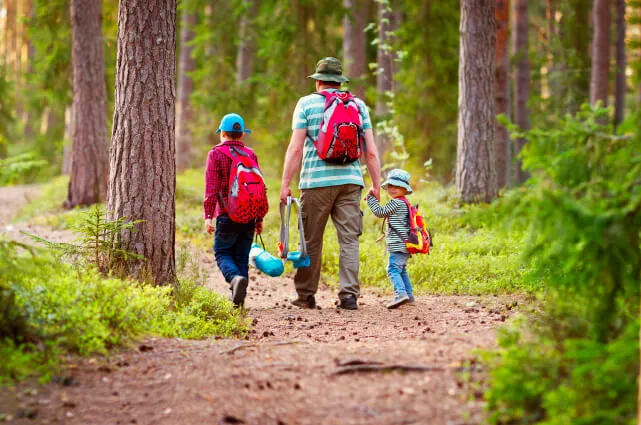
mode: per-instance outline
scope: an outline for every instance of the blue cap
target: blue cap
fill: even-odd
[[[244,122],[243,118],[239,115],[235,113],[226,114],[222,119],[218,129],[215,133],[220,133],[221,131],[230,132],[235,132],[239,131],[247,133],[251,133],[251,130],[245,129]]]

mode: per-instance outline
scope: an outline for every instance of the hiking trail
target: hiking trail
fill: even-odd
[[[13,424],[93,424],[97,425],[152,424],[237,424],[280,425],[355,424],[390,425],[394,424],[463,425],[480,424],[484,415],[481,393],[469,389],[464,376],[477,373],[477,366],[469,363],[475,349],[491,347],[495,342],[495,329],[514,313],[519,296],[437,296],[418,293],[416,304],[389,311],[385,306],[392,293],[382,294],[365,286],[356,312],[335,309],[336,293],[322,284],[317,296],[318,309],[304,310],[291,306],[288,301],[294,289],[291,276],[272,278],[259,275],[251,268],[246,307],[252,326],[247,340],[214,338],[198,341],[175,339],[148,338],[107,358],[70,358],[64,377],[44,386],[28,383],[0,391],[0,412],[14,416]],[[9,237],[23,239],[18,231],[24,230],[52,240],[71,240],[70,233],[21,223],[10,224],[11,217],[37,192],[37,187],[0,187],[0,230]],[[216,267],[212,252],[200,252],[201,265],[211,273],[206,285],[227,296],[230,292]]]

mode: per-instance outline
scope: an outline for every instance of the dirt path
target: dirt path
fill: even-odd
[[[323,288],[317,298],[320,309],[302,310],[289,306],[287,299],[292,291],[291,278],[264,278],[253,274],[246,303],[253,325],[249,340],[212,339],[201,341],[188,341],[176,339],[150,339],[132,349],[105,359],[73,360],[66,379],[35,389],[22,386],[2,393],[5,402],[0,404],[0,413],[36,417],[12,420],[17,424],[308,424],[386,424],[467,425],[482,423],[482,404],[467,387],[458,367],[471,358],[474,349],[493,345],[496,327],[512,314],[512,297],[451,297],[418,295],[416,305],[389,312],[383,304],[389,297],[365,288],[358,311],[337,310],[334,306],[335,294]],[[338,374],[343,364],[370,362],[379,365],[417,365],[432,367],[427,371],[381,371]],[[208,284],[226,295],[228,290],[209,253],[202,253],[203,264],[212,271]],[[11,403],[14,411],[1,411]]]

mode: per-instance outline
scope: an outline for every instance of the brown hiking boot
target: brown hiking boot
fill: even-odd
[[[298,296],[290,300],[291,304],[300,308],[303,308],[312,309],[316,308],[316,304],[315,297],[311,295],[307,297],[306,298]]]

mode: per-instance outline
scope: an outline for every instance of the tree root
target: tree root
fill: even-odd
[[[247,348],[256,348],[273,346],[277,346],[298,344],[302,344],[306,343],[309,344],[308,342],[296,340],[290,341],[283,341],[277,342],[270,344],[256,344],[252,343],[248,344],[244,344],[242,343],[235,346],[230,349],[219,352],[220,355],[228,354],[232,354],[240,350]]]

